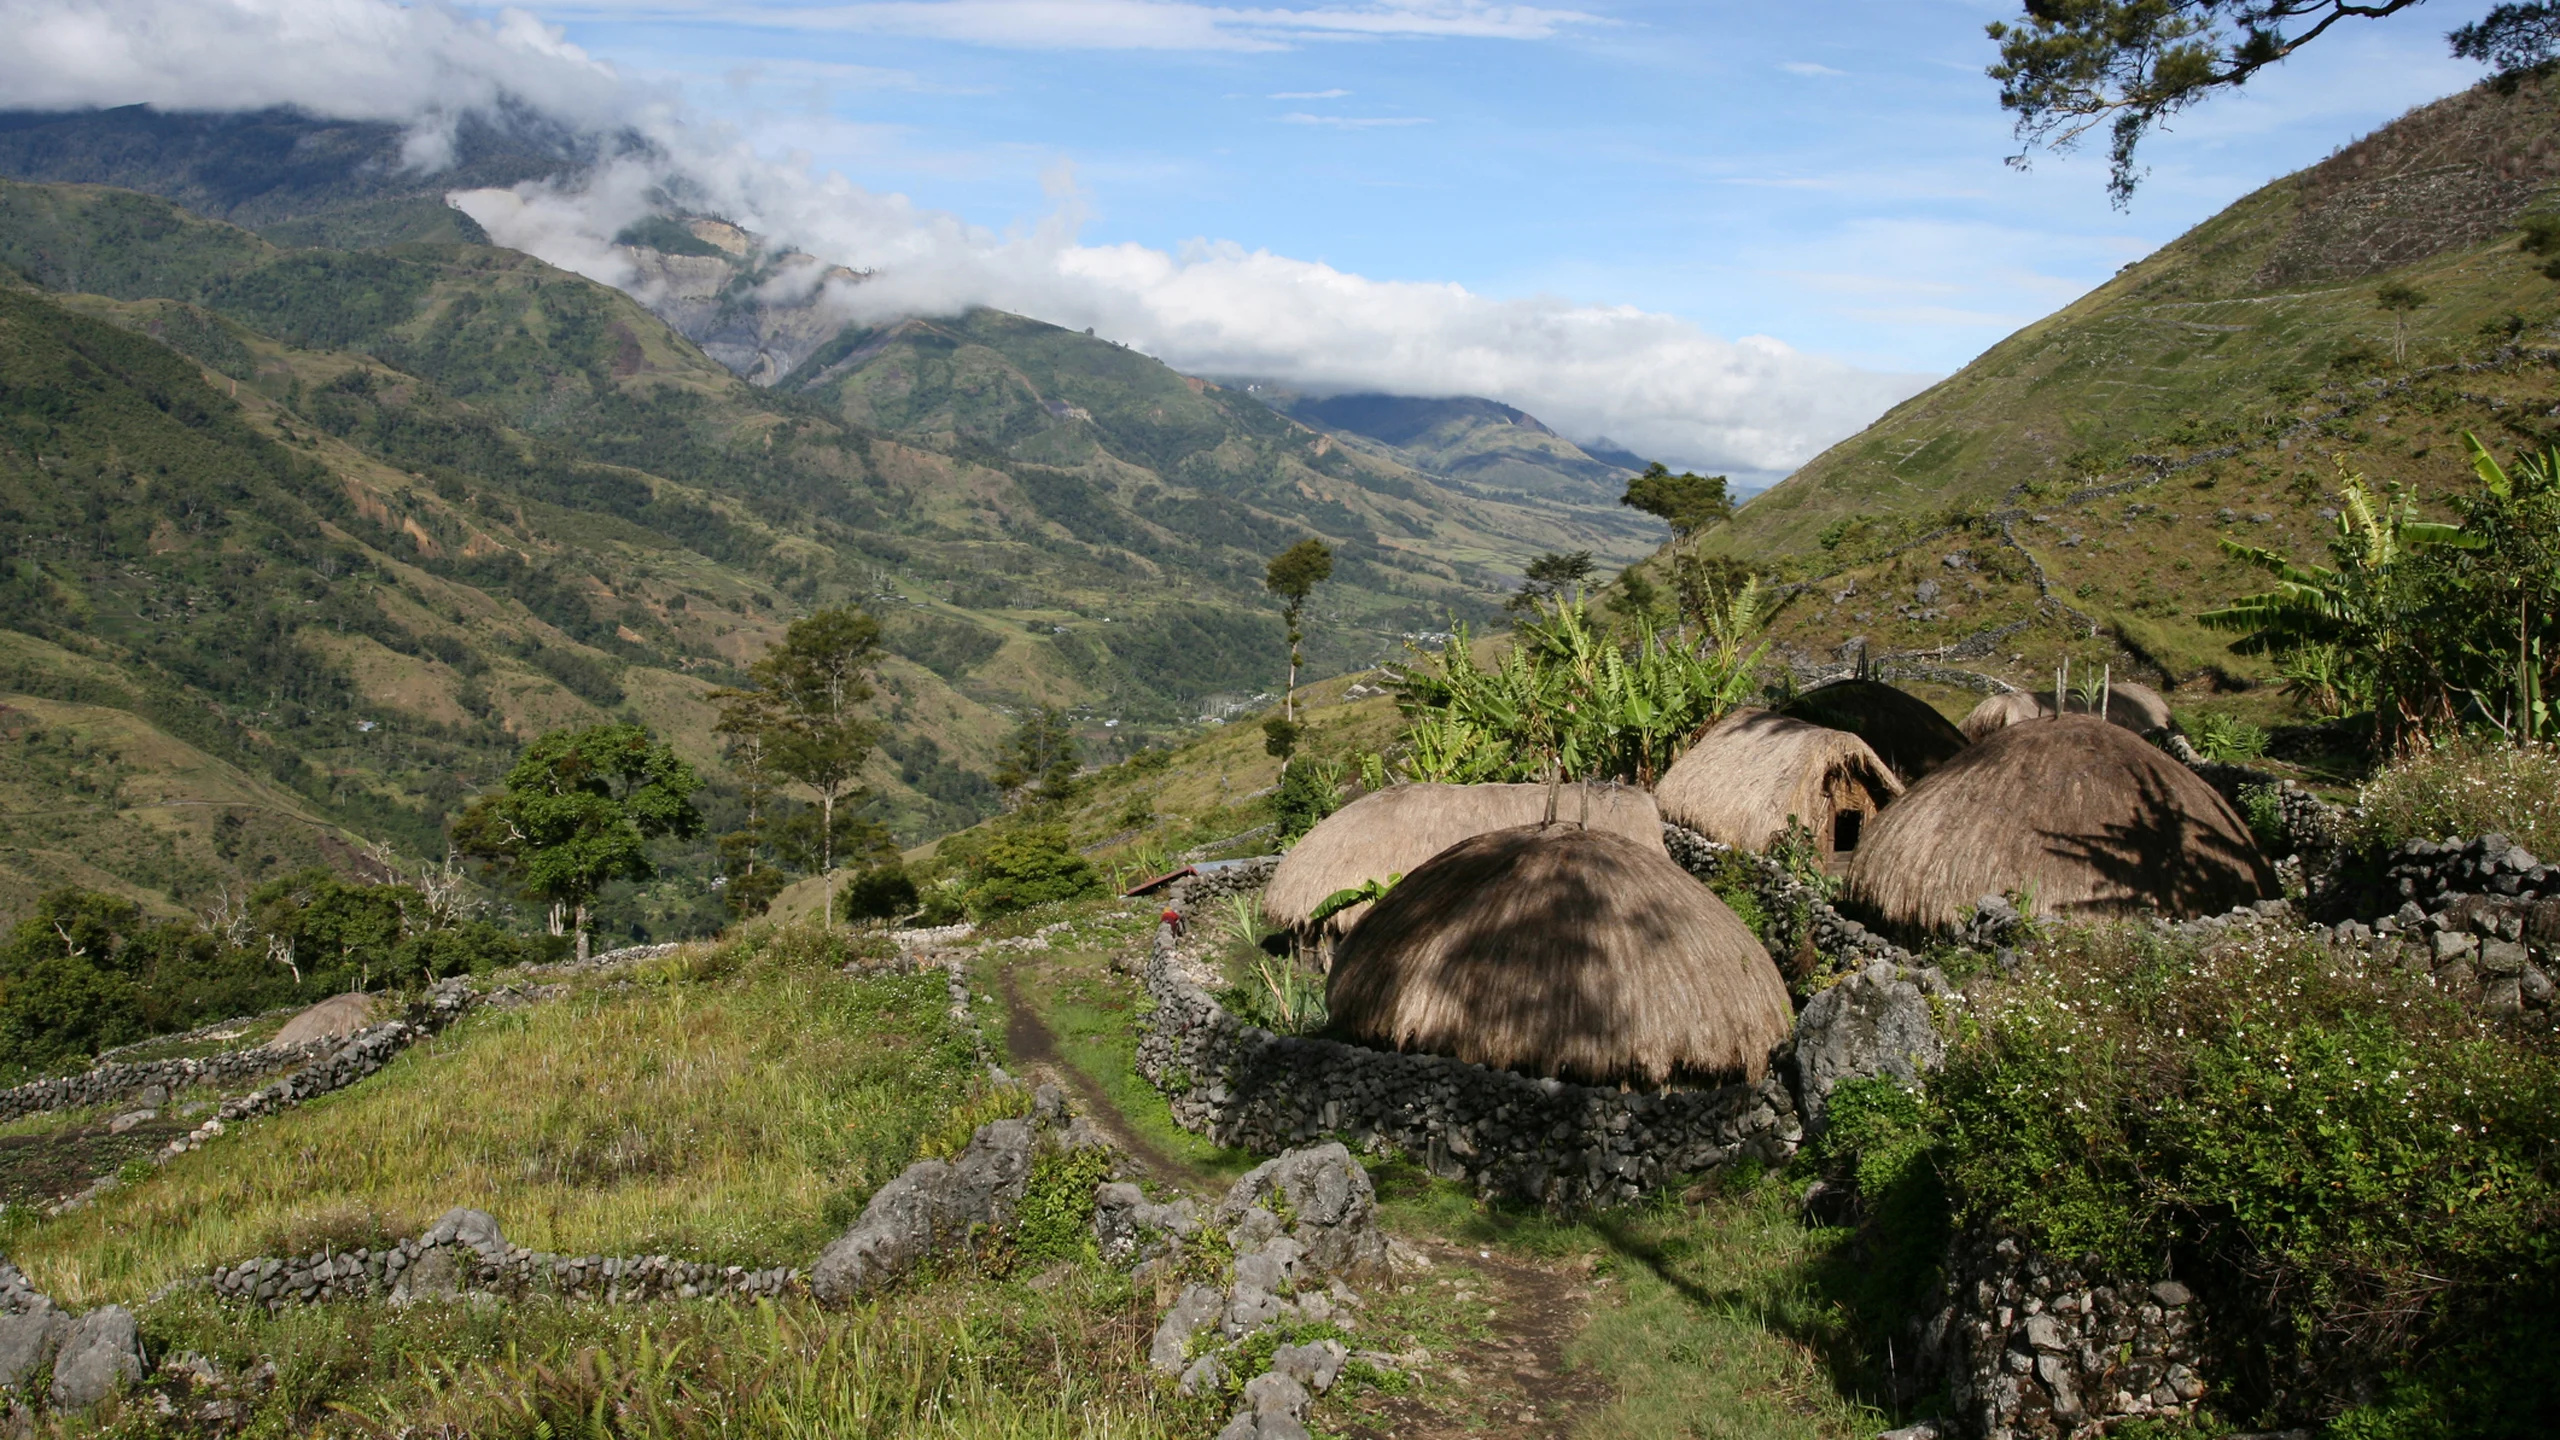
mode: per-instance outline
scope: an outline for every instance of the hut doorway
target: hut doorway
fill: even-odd
[[[1856,852],[1863,827],[1864,813],[1853,809],[1836,812],[1833,818],[1831,849],[1835,856],[1846,856]]]

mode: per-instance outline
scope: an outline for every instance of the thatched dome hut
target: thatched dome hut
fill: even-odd
[[[1761,942],[1717,897],[1661,852],[1609,831],[1561,823],[1500,830],[1461,841],[1414,870],[1341,944],[1326,996],[1333,1023],[1364,1043],[1588,1083],[1659,1086],[1676,1079],[1761,1078],[1771,1049],[1791,1033],[1793,1010],[1784,984]]]
[[[1655,789],[1663,817],[1718,842],[1758,851],[1796,818],[1812,830],[1826,858],[1856,852],[1871,819],[1905,789],[1893,771],[1859,736],[1754,708],[1743,708],[1717,723],[1671,766]]]
[[[1848,897],[1894,927],[1912,931],[1951,930],[1983,895],[2031,895],[2034,913],[2051,918],[2151,912],[2176,917],[2216,913],[2275,894],[2275,876],[2243,820],[2211,785],[2126,729],[2085,716],[2065,716],[2009,726],[1970,746],[1882,815],[1848,871]]]
[[[1364,904],[1336,914],[1317,931],[1312,913],[1335,893],[1394,875],[1410,874],[1434,855],[1474,835],[1543,821],[1548,812],[1549,786],[1531,783],[1464,785],[1409,782],[1365,795],[1311,828],[1284,857],[1262,893],[1263,912],[1269,923],[1295,931],[1305,944],[1344,934],[1368,911]],[[1660,814],[1651,795],[1635,786],[1577,785],[1560,786],[1555,795],[1555,818],[1617,833],[1664,854]]]
[[[1807,690],[1776,710],[1780,715],[1859,736],[1907,787],[1937,768],[1968,744],[1967,736],[1931,704],[1894,686],[1873,680],[1845,679]]]
[[[2077,694],[2058,710],[2053,691],[2031,692],[2016,691],[1990,697],[1975,707],[1960,724],[1961,734],[1974,741],[2021,721],[2051,717],[2058,713],[2087,714],[2094,708]],[[2170,707],[2160,692],[2135,682],[2117,681],[2108,686],[2106,709],[2109,722],[2147,736],[2169,728],[2173,723]]]

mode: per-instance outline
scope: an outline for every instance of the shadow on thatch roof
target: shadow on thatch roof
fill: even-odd
[[[2204,780],[2122,727],[2080,715],[2014,724],[1976,742],[1879,817],[1848,874],[1848,897],[1891,926],[1908,931],[1951,930],[1984,895],[2032,895],[2034,914],[2087,917],[2153,912],[2175,917],[2215,913],[2274,894],[2275,876],[2240,816]]]
[[[1858,849],[1866,822],[1904,790],[1901,779],[1856,735],[1754,708],[1744,708],[1717,723],[1671,766],[1657,786],[1656,799],[1665,819],[1722,843],[1758,852],[1796,818],[1813,830],[1825,853]]]
[[[1764,1075],[1770,1051],[1790,1034],[1794,1015],[1785,986],[1762,944],[1720,900],[1660,851],[1607,831],[1562,823],[1502,830],[1461,841],[1415,870],[1344,939],[1326,997],[1335,1027],[1372,1046],[1453,1056],[1471,1063],[1592,1083],[1661,1084]]]
[[[1775,711],[1780,715],[1856,735],[1872,749],[1907,787],[1945,763],[1968,743],[1967,736],[1933,706],[1918,697],[1878,680],[1846,679],[1803,692]]]
[[[1337,892],[1413,871],[1446,848],[1475,835],[1541,821],[1546,817],[1550,788],[1542,784],[1462,785],[1415,783],[1394,786],[1359,798],[1312,828],[1285,856],[1263,892],[1263,911],[1270,923],[1295,930],[1307,927],[1316,908]],[[1618,833],[1664,854],[1659,815],[1652,796],[1639,788],[1607,784],[1561,786],[1556,795],[1556,818]],[[1333,934],[1345,934],[1367,911],[1362,905],[1330,917],[1325,926]]]
[[[2095,709],[2089,701],[2075,694],[2058,713],[2053,690],[2038,692],[2015,691],[1987,698],[1970,712],[1958,727],[1963,735],[1975,741],[2021,721],[2053,717],[2056,713],[2089,714]],[[2117,681],[2108,686],[2106,713],[2112,723],[2146,736],[2170,727],[2174,721],[2168,702],[2155,690],[2135,682]]]

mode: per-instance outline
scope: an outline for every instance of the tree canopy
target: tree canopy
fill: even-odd
[[[1658,516],[1669,523],[1676,541],[1731,518],[1735,508],[1726,476],[1703,476],[1688,472],[1674,474],[1658,460],[1630,481],[1620,503]]]
[[[2016,115],[2016,135],[2025,147],[2011,162],[2022,165],[2035,147],[2066,151],[2093,130],[2104,128],[2108,136],[2110,197],[2121,208],[2141,181],[2135,155],[2144,136],[2192,104],[2243,84],[2349,19],[2379,19],[2412,8],[2422,0],[2024,0],[2021,18],[1987,26],[2000,58],[1987,72],[2000,86],[2000,105]],[[2503,4],[2448,36],[2454,53],[2511,74],[2547,63],[2560,47],[2560,4]]]
[[[690,798],[702,785],[692,767],[638,724],[619,724],[546,734],[532,743],[505,777],[503,790],[475,801],[457,822],[453,839],[458,849],[508,863],[525,892],[576,908],[581,952],[585,945],[587,908],[601,887],[616,879],[644,880],[655,874],[648,841],[660,836],[691,836],[701,822]]]

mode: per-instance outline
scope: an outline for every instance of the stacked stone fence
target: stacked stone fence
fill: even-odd
[[[1228,895],[1259,892],[1266,887],[1282,857],[1274,855],[1248,859],[1175,881],[1168,889],[1171,906],[1185,913]]]
[[[33,1114],[122,1101],[153,1091],[172,1093],[190,1086],[225,1084],[303,1064],[322,1057],[345,1042],[335,1037],[293,1046],[257,1046],[204,1057],[108,1063],[77,1074],[39,1079],[0,1091],[0,1120],[12,1120]]]
[[[411,1300],[479,1293],[517,1299],[539,1296],[621,1303],[672,1299],[778,1297],[805,1287],[805,1276],[798,1268],[721,1266],[658,1254],[635,1257],[554,1255],[511,1244],[486,1212],[459,1208],[449,1212],[424,1234],[377,1248],[326,1249],[303,1256],[256,1258],[214,1271],[204,1283],[216,1296],[278,1311],[289,1305],[366,1299]]]
[[[1177,966],[1170,927],[1159,927],[1143,979],[1154,1005],[1137,1047],[1139,1071],[1169,1094],[1176,1122],[1225,1144],[1270,1154],[1334,1134],[1368,1149],[1399,1148],[1440,1177],[1472,1183],[1482,1192],[1560,1206],[1626,1201],[1741,1157],[1776,1163],[1790,1156],[1803,1135],[1791,1093],[1775,1070],[1762,1082],[1654,1092],[1592,1087],[1491,1069],[1444,1057],[1375,1050],[1329,1040],[1278,1035],[1232,1017]]]

